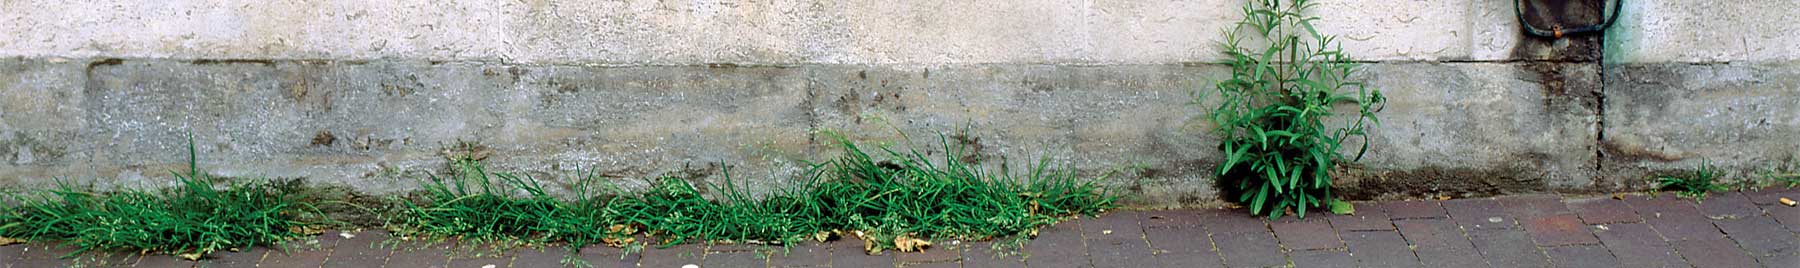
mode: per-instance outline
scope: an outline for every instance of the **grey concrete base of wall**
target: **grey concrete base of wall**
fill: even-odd
[[[972,148],[968,156],[1008,160],[1014,168],[1042,160],[1095,177],[1139,206],[1173,206],[1218,201],[1211,170],[1221,159],[1204,116],[1207,102],[1193,103],[1225,69],[1214,65],[949,65],[647,66],[633,67],[526,65],[481,62],[68,59],[0,59],[0,187],[44,187],[58,178],[108,187],[169,186],[168,171],[183,167],[190,132],[204,167],[219,175],[250,178],[298,178],[380,194],[416,189],[416,179],[445,170],[447,155],[478,153],[495,169],[522,172],[556,184],[584,171],[635,188],[652,176],[679,175],[720,182],[725,171],[755,189],[774,189],[802,174],[806,163],[838,155],[829,132],[869,145],[912,146],[940,156],[939,139]],[[1527,62],[1475,62],[1467,63],[1375,63],[1363,73],[1390,98],[1368,156],[1338,177],[1346,194],[1367,198],[1557,191],[1584,192],[1644,188],[1649,174],[1687,167],[1704,158],[1733,170],[1751,170],[1768,160],[1789,158],[1800,146],[1800,66],[1658,64],[1605,66],[1595,63]]]

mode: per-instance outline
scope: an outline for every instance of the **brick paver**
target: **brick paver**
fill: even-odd
[[[1444,219],[1415,219],[1398,221],[1395,223],[1403,237],[1408,241],[1422,264],[1427,267],[1473,267],[1486,266],[1486,264],[1469,240],[1455,223]]]
[[[1335,230],[1331,226],[1330,222],[1320,217],[1315,217],[1302,220],[1287,218],[1274,222],[1271,228],[1275,233],[1281,245],[1290,250],[1298,251],[1337,248],[1343,247],[1343,244]]]
[[[1647,224],[1643,223],[1597,225],[1605,228],[1598,228],[1595,234],[1620,262],[1623,267],[1689,267],[1686,263],[1660,235]]]
[[[1518,228],[1515,217],[1507,214],[1499,201],[1491,199],[1457,199],[1442,202],[1443,206],[1449,213],[1451,218],[1462,227],[1472,230],[1491,230],[1514,229]]]
[[[1583,199],[1569,200],[1569,207],[1587,224],[1635,223],[1643,221],[1630,206],[1622,200],[1607,198],[1587,198]]]
[[[1357,267],[1357,261],[1350,256],[1348,252],[1338,249],[1329,249],[1325,250],[1317,250],[1297,252],[1291,253],[1294,267],[1300,268],[1323,267]],[[1165,266],[1168,267],[1176,267],[1174,266]]]
[[[1552,247],[1545,250],[1551,261],[1555,267],[1581,268],[1592,267],[1622,267],[1620,263],[1615,256],[1610,253],[1605,247],[1598,245],[1574,245],[1570,246]]]
[[[218,252],[196,263],[165,255],[107,254],[90,253],[73,258],[58,258],[73,249],[48,243],[0,246],[0,268],[85,266],[90,267],[487,267],[563,267],[575,259],[595,267],[679,267],[689,264],[708,267],[1065,267],[1711,267],[1800,267],[1800,209],[1779,204],[1779,197],[1800,198],[1800,189],[1774,188],[1753,191],[1718,193],[1700,203],[1667,195],[1638,195],[1587,197],[1532,195],[1492,198],[1358,203],[1359,215],[1312,214],[1306,219],[1252,217],[1243,209],[1193,209],[1150,211],[1116,211],[1095,217],[1084,217],[1038,229],[1038,235],[1018,246],[994,247],[1003,241],[939,241],[925,252],[865,254],[862,241],[852,237],[824,243],[809,242],[787,247],[689,243],[660,250],[653,245],[639,252],[593,245],[576,252],[560,247],[472,250],[452,242],[399,241],[380,231],[328,232],[320,237],[291,241],[278,248],[252,248],[237,252]]]
[[[1343,238],[1348,246],[1349,251],[1361,266],[1368,267],[1420,267],[1420,262],[1400,233],[1396,232],[1354,232],[1343,234]]]
[[[1445,210],[1437,201],[1429,200],[1412,200],[1410,201],[1401,201],[1382,203],[1374,207],[1379,208],[1392,219],[1442,218],[1448,216]]]
[[[1281,266],[1287,264],[1287,259],[1272,233],[1266,232],[1241,232],[1235,233],[1213,234],[1213,240],[1221,254],[1227,267],[1262,267]]]
[[[800,268],[829,267],[831,254],[830,248],[822,244],[811,242],[807,242],[788,248],[778,248],[771,250],[768,259],[769,267],[782,268]]]
[[[622,249],[603,246],[588,246],[582,248],[577,254],[578,259],[596,268],[627,268],[638,267],[638,263],[642,256],[639,251],[628,252]]]
[[[1541,246],[1559,246],[1581,244],[1596,244],[1600,242],[1589,232],[1587,228],[1577,216],[1570,214],[1543,216],[1529,218],[1521,223],[1536,243]]]
[[[1340,232],[1349,231],[1381,231],[1394,230],[1394,226],[1389,216],[1371,203],[1365,203],[1359,202],[1354,205],[1366,209],[1358,211],[1351,215],[1343,215],[1329,214],[1323,215],[1330,223],[1334,229]]]
[[[1759,265],[1752,257],[1741,251],[1732,242],[1725,240],[1689,240],[1672,242],[1676,250],[1691,264],[1696,268],[1731,267],[1754,267]]]
[[[1188,226],[1184,227],[1146,227],[1144,231],[1146,238],[1150,241],[1151,248],[1160,267],[1175,267],[1180,266],[1201,268],[1224,267],[1219,254],[1212,245],[1212,239],[1206,230],[1198,226]]]

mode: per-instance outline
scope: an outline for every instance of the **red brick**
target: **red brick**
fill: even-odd
[[[1500,202],[1508,214],[1520,219],[1532,218],[1546,216],[1568,214],[1572,213],[1562,201],[1559,196],[1547,195],[1524,195],[1499,197],[1494,199]]]
[[[1751,200],[1740,193],[1736,192],[1721,192],[1709,195],[1707,198],[1699,202],[1698,206],[1701,212],[1710,219],[1721,220],[1727,220],[1760,216],[1763,214],[1762,210],[1751,202]]]
[[[1442,219],[1415,219],[1396,222],[1400,233],[1412,245],[1422,264],[1428,267],[1470,267],[1485,266],[1486,264],[1469,240],[1455,223]]]
[[[1595,234],[1610,251],[1614,254],[1624,267],[1689,267],[1686,263],[1661,236],[1646,223],[1627,223],[1623,224],[1607,224],[1605,229],[1596,230]]]
[[[1338,249],[1324,250],[1303,251],[1291,253],[1293,262],[1295,267],[1357,267],[1357,261],[1350,256],[1348,252]]]
[[[1525,221],[1523,225],[1539,246],[1557,246],[1581,244],[1596,244],[1600,242],[1587,230],[1587,226],[1583,224],[1579,218],[1574,215],[1563,215],[1545,216],[1538,218],[1531,218]]]
[[[1420,267],[1421,263],[1414,253],[1410,249],[1409,245],[1398,232],[1352,232],[1343,234],[1349,252],[1353,254],[1354,258],[1365,267]]]
[[[1576,246],[1553,247],[1545,249],[1550,258],[1550,262],[1557,267],[1624,267],[1615,256],[1604,247],[1599,245],[1574,245]]]
[[[1571,200],[1566,204],[1582,219],[1584,223],[1592,224],[1629,223],[1644,221],[1631,207],[1623,201],[1609,198],[1592,198],[1588,199]]]
[[[1688,260],[1690,264],[1697,268],[1753,267],[1757,265],[1756,261],[1750,256],[1741,251],[1728,240],[1689,240],[1672,242],[1675,249]]]
[[[1511,230],[1518,229],[1515,217],[1507,214],[1499,201],[1490,199],[1457,199],[1442,202],[1442,206],[1447,210],[1453,220],[1464,228],[1472,230]]]
[[[1230,267],[1266,267],[1287,265],[1287,261],[1275,238],[1272,234],[1264,232],[1243,232],[1237,233],[1213,234],[1213,241],[1218,247],[1226,265]]]
[[[1272,228],[1281,245],[1291,250],[1299,251],[1342,247],[1344,245],[1329,222],[1323,219],[1313,218],[1308,220],[1285,219],[1272,223]]]
[[[1437,201],[1429,200],[1412,200],[1408,201],[1401,201],[1382,203],[1377,206],[1392,219],[1442,218],[1447,217],[1447,214]]]

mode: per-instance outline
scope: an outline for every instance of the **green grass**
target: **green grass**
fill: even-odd
[[[1703,200],[1709,192],[1728,190],[1724,185],[1718,183],[1719,173],[1718,168],[1708,162],[1703,162],[1699,168],[1679,175],[1661,176],[1657,177],[1658,189],[1666,191],[1673,191],[1679,196]]]
[[[1795,187],[1800,186],[1800,160],[1791,160],[1772,165],[1757,172],[1758,177],[1764,185],[1758,186],[1784,185],[1787,187]]]
[[[882,147],[873,154],[840,137],[846,155],[813,166],[801,183],[756,198],[734,184],[728,170],[721,185],[701,185],[713,191],[710,199],[684,178],[662,177],[643,193],[628,194],[608,187],[592,176],[576,179],[573,198],[555,198],[532,178],[485,171],[478,162],[463,162],[457,175],[430,178],[424,200],[409,202],[398,225],[419,235],[495,241],[564,242],[575,248],[595,243],[622,246],[649,244],[662,245],[699,241],[723,241],[788,245],[801,240],[822,240],[835,235],[857,235],[870,242],[870,251],[888,249],[915,250],[919,242],[941,239],[980,239],[1033,234],[1035,229],[1072,215],[1097,213],[1112,207],[1114,198],[1089,180],[1078,179],[1073,173],[1054,170],[1044,161],[1017,175],[1003,166],[996,171],[960,161],[962,147],[940,139],[945,155],[937,161],[916,150],[901,152]]]
[[[179,187],[157,191],[129,190],[100,193],[61,182],[58,188],[8,196],[9,203],[18,204],[0,213],[0,236],[30,240],[59,240],[76,248],[69,256],[92,251],[126,250],[173,254],[192,259],[220,250],[239,249],[260,245],[265,246],[301,235],[309,224],[298,219],[314,210],[290,197],[287,189],[268,183],[240,183],[218,188],[213,186],[211,177],[197,169],[193,147],[189,145],[189,169],[187,173],[173,172]]]

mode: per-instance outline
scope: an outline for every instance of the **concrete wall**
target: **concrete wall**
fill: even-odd
[[[205,165],[223,176],[298,177],[380,193],[413,189],[412,176],[443,170],[446,149],[472,143],[501,168],[526,171],[545,179],[587,169],[634,186],[658,174],[690,174],[717,181],[725,167],[757,187],[779,185],[799,171],[801,162],[835,155],[826,130],[871,143],[935,145],[938,132],[969,128],[948,138],[979,148],[974,154],[1012,159],[1014,166],[1043,157],[1094,176],[1123,169],[1105,182],[1143,205],[1182,205],[1215,200],[1210,170],[1221,160],[1193,94],[1225,74],[1213,45],[1220,30],[1236,20],[1239,1],[406,1],[174,1],[128,2],[0,1],[0,161],[0,185],[40,187],[57,177],[127,188],[165,185],[167,170],[182,166],[186,133],[193,132]],[[1691,167],[1704,158],[1739,171],[1790,158],[1800,146],[1800,43],[1800,5],[1763,1],[1627,1],[1618,25],[1605,34],[1552,39],[1522,36],[1510,0],[1415,1],[1321,0],[1321,30],[1341,35],[1347,51],[1370,62],[1363,74],[1391,97],[1368,158],[1339,178],[1346,191],[1358,197],[1391,197],[1642,188],[1648,175]],[[1598,0],[1540,11],[1574,21],[1598,21]]]

